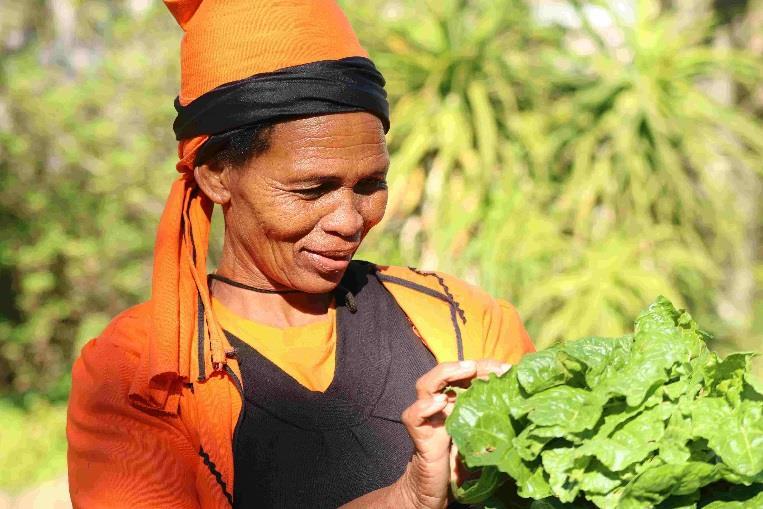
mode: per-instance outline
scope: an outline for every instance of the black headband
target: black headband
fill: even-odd
[[[177,116],[172,126],[177,140],[187,139],[202,135],[210,136],[197,153],[195,164],[202,163],[226,144],[231,133],[246,127],[258,124],[270,124],[274,122],[300,117],[344,112],[367,111],[377,116],[382,122],[385,133],[389,130],[389,109],[384,88],[385,80],[370,60],[363,57],[349,57],[344,59],[320,61],[281,69],[273,72],[258,74],[248,78],[222,85],[202,95],[186,106],[182,106],[176,97],[175,104]]]

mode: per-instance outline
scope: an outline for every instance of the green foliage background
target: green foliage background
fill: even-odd
[[[763,350],[761,179],[763,158],[762,1],[751,0],[720,9],[710,1],[672,2],[649,0],[606,2],[506,0],[344,1],[359,37],[388,80],[393,125],[388,137],[392,158],[390,203],[385,220],[369,237],[360,256],[382,263],[411,265],[453,273],[517,304],[538,347],[588,334],[621,335],[646,303],[660,293],[688,309],[716,335],[720,350]],[[173,99],[177,92],[180,31],[162,5],[144,0],[0,2],[0,387],[2,422],[41,419],[50,424],[50,454],[43,460],[10,463],[20,452],[9,444],[41,440],[0,431],[0,465],[16,464],[0,470],[0,487],[18,488],[62,466],[62,405],[68,393],[68,370],[80,347],[122,309],[148,297],[154,231],[174,172]]]

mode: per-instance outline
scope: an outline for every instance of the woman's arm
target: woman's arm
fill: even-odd
[[[92,340],[83,350],[72,371],[72,390],[69,403],[67,424],[69,481],[71,498],[75,508],[97,509],[142,508],[199,508],[195,482],[198,457],[185,433],[178,417],[142,411],[132,406],[128,400],[129,386],[137,360],[136,355],[108,338]]]

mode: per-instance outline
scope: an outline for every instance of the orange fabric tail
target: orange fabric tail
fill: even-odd
[[[202,368],[191,359],[197,355],[197,318],[199,298],[204,306],[203,349],[209,349],[211,355],[204,355],[204,373],[208,375],[225,365],[225,336],[212,314],[212,308],[206,280],[206,262],[213,203],[198,189],[193,172],[193,162],[197,150],[207,138],[202,136],[181,142],[179,146],[180,159],[176,167],[181,175],[173,184],[160,221],[155,245],[151,304],[152,308],[151,339],[133,380],[130,392],[130,399],[139,405],[171,413],[177,410],[177,391],[173,389],[179,377],[184,380],[198,379],[202,374]]]

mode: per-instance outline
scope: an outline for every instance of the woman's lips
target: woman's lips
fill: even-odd
[[[333,273],[343,271],[346,269],[352,257],[352,253],[347,254],[318,252],[306,250],[306,253],[311,262],[320,272],[329,273]]]

